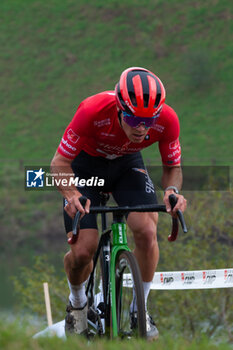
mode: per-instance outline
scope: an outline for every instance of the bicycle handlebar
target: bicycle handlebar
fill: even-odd
[[[90,208],[90,213],[94,214],[103,213],[109,213],[109,212],[121,214],[125,214],[129,212],[166,212],[166,205],[156,204],[148,204],[150,205],[126,206],[119,207],[113,206],[98,206]],[[171,233],[168,237],[168,241],[175,241],[178,235],[179,225],[178,219],[180,222],[184,233],[188,232],[185,222],[183,214],[179,209],[177,213],[178,218],[176,218],[172,217],[172,228]],[[81,214],[78,210],[73,221],[72,232],[72,237],[68,239],[68,244],[74,244],[77,240],[80,227]],[[169,202],[173,210],[177,202],[177,197],[172,194],[169,197]],[[78,199],[84,208],[87,198],[83,196]]]

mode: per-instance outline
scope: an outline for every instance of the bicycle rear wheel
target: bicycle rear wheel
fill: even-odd
[[[146,318],[145,305],[144,292],[142,282],[141,275],[137,261],[135,257],[132,252],[126,251],[122,251],[118,256],[116,260],[115,278],[116,286],[116,309],[117,317],[118,335],[122,338],[141,337],[146,338]],[[137,323],[133,328],[131,322],[130,309],[130,305],[133,299],[133,288],[135,293],[136,298],[137,312]]]

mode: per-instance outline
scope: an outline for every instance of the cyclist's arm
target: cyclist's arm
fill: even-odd
[[[181,149],[179,139],[180,128],[179,123],[178,117],[173,109],[167,106],[166,112],[167,112],[164,123],[165,129],[162,137],[159,142],[159,148],[162,160],[163,166],[162,184],[164,190],[168,187],[173,186],[180,190],[182,186],[182,170],[180,166],[181,153]],[[165,192],[163,200],[166,206],[168,212],[175,216],[175,212],[179,209],[182,211],[184,211],[186,207],[186,201],[184,197],[179,194],[175,194],[178,199],[177,204],[171,212],[171,207],[168,198],[170,194],[174,194],[174,189],[170,189]]]
[[[180,165],[174,166],[167,166],[163,165],[162,183],[163,189],[165,189],[170,186],[174,186],[180,191],[182,187],[183,177],[182,173],[182,169]],[[172,189],[173,193],[175,192]]]
[[[162,185],[164,190],[169,187],[172,186],[176,187],[179,191],[181,189],[182,185],[183,176],[182,175],[182,168],[178,165],[174,167],[164,166],[163,165]],[[186,208],[186,202],[185,198],[181,195],[179,194],[175,194],[178,199],[177,203],[172,212],[171,211],[171,207],[168,198],[170,194],[174,194],[175,190],[171,188],[165,191],[163,200],[166,206],[168,212],[171,212],[172,215],[175,216],[175,212],[179,209],[183,212]]]
[[[60,143],[51,163],[51,171],[54,173],[59,173],[64,175],[57,175],[57,180],[65,180],[69,183],[70,176],[74,177],[73,171],[71,167],[72,162],[84,147],[86,140],[87,136],[91,136],[90,128],[92,120],[92,113],[86,113],[85,102],[84,100],[79,106],[72,120],[67,127],[64,133]],[[84,215],[84,214],[89,212],[90,202],[91,201],[87,200],[84,211],[79,199],[82,195],[77,189],[74,184],[64,187],[60,181],[60,185],[56,184],[59,190],[68,203],[65,207],[65,209],[68,215],[73,218],[78,210]]]
[[[82,214],[89,213],[90,201],[88,199],[84,209],[79,200],[82,195],[77,189],[74,184],[69,184],[69,179],[74,176],[71,166],[73,159],[66,158],[56,151],[56,152],[51,162],[51,172],[54,174],[58,174],[54,177],[58,180],[59,185],[57,185],[58,189],[61,193],[68,203],[65,207],[66,212],[70,217],[74,217],[78,209]],[[69,186],[63,186],[61,180],[66,179]]]

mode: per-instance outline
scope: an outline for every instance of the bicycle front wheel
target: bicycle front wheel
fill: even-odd
[[[118,335],[122,338],[141,337],[146,338],[146,318],[145,305],[144,292],[142,282],[141,275],[137,261],[135,257],[132,252],[126,251],[122,251],[118,256],[116,260],[115,278],[116,284],[116,309],[117,317]],[[133,299],[133,292],[135,295],[134,299],[137,307],[137,322],[133,324],[132,323],[130,311],[130,306]]]

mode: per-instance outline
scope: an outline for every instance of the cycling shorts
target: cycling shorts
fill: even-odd
[[[100,206],[100,192],[111,192],[114,199],[119,206],[131,206],[145,204],[157,204],[157,199],[154,186],[147,172],[140,152],[125,155],[111,160],[101,157],[93,157],[82,150],[72,163],[72,168],[76,177],[87,180],[92,178],[104,179],[104,186],[78,186],[77,188],[82,195],[90,199],[92,206]],[[97,228],[96,214],[86,214],[82,219],[80,225],[80,229],[89,228]],[[64,220],[66,233],[72,231],[72,220],[64,209]],[[63,207],[67,204],[66,200],[63,200]]]

